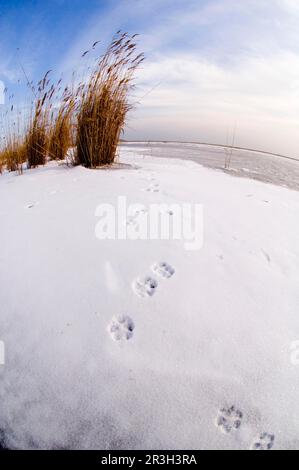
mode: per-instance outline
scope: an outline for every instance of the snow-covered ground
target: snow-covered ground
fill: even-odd
[[[299,449],[299,356],[297,352],[299,336],[299,192],[246,178],[238,178],[208,169],[190,161],[139,156],[123,148],[121,158],[122,168],[107,170],[88,170],[80,167],[70,168],[54,163],[18,176],[7,174],[0,176],[0,311],[0,338],[5,344],[5,364],[0,366],[0,434],[9,448],[190,449],[246,449],[259,446],[276,449]],[[100,240],[94,235],[97,222],[96,209],[102,203],[117,204],[117,196],[126,196],[128,203],[143,203],[146,210],[124,218],[123,223],[136,227],[151,203],[196,203],[204,205],[204,238],[201,250],[186,251],[183,240]],[[142,281],[147,275],[151,279],[143,289]]]

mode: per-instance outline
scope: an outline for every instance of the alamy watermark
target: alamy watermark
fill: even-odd
[[[95,235],[100,240],[183,240],[185,250],[200,250],[203,244],[203,208],[202,204],[193,204],[189,203],[177,204],[152,203],[147,206],[138,203],[128,204],[126,196],[118,196],[116,204],[104,203],[98,205],[94,214],[100,218],[95,227]]]
[[[5,361],[5,347],[4,342],[0,340],[0,366],[3,365],[4,365]]]

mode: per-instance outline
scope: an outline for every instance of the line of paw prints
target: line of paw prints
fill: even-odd
[[[108,331],[111,337],[115,341],[124,341],[128,340],[132,338],[135,326],[133,321],[131,317],[127,315],[114,316],[108,326]],[[153,296],[158,286],[157,280],[150,276],[147,276],[143,278],[139,278],[134,281],[132,286],[134,291],[138,296],[143,297],[148,297]],[[167,263],[163,261],[164,262],[157,262],[153,264],[152,269],[154,273],[163,278],[166,279],[170,278],[175,272],[174,268]]]
[[[155,293],[158,287],[158,281],[153,277],[147,274],[147,276],[135,279],[132,284],[133,292],[140,297],[152,297]],[[151,268],[154,274],[164,279],[168,279],[172,277],[175,273],[175,269],[169,264],[165,261],[160,261],[162,262],[157,262],[153,264]]]
[[[230,434],[231,432],[235,432],[241,427],[243,419],[243,413],[233,405],[228,408],[221,408],[218,412],[215,423],[219,430],[225,434]],[[274,434],[263,432],[254,439],[250,447],[251,450],[269,450],[273,447],[275,438]]]

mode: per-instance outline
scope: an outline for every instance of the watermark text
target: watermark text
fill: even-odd
[[[94,214],[99,218],[95,228],[95,235],[100,240],[182,240],[186,250],[200,250],[203,244],[203,206],[200,204],[193,204],[189,203],[177,204],[154,203],[147,206],[139,203],[128,204],[126,196],[118,196],[116,204],[104,203],[98,205]]]

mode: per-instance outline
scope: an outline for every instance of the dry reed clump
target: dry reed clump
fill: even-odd
[[[33,168],[39,165],[44,165],[48,158],[58,160],[64,159],[72,164],[80,164],[89,168],[94,168],[104,165],[109,165],[114,161],[120,136],[123,129],[127,113],[132,107],[129,101],[129,93],[133,86],[133,79],[135,71],[144,59],[144,54],[137,54],[135,39],[137,35],[130,36],[126,33],[118,31],[104,54],[96,63],[95,67],[87,81],[80,82],[78,86],[65,87],[63,93],[59,96],[61,80],[55,85],[50,83],[49,70],[35,88],[28,78],[24,70],[27,85],[34,97],[31,106],[31,112],[26,112],[21,123],[16,126],[12,119],[7,118],[4,128],[5,142],[0,149],[0,174],[5,167],[10,171],[23,171],[23,163],[27,160],[27,168]],[[60,103],[58,109],[53,106],[53,102]],[[92,45],[93,50],[99,41]],[[15,108],[11,105],[11,112]],[[71,153],[67,151],[72,147]]]
[[[53,127],[49,137],[49,147],[48,151],[50,159],[55,160],[63,160],[65,157],[70,146],[72,142],[71,137],[71,113],[64,113],[59,111],[56,119],[55,119]]]
[[[0,146],[0,172],[1,174],[5,168],[8,171],[16,171],[19,173],[23,173],[23,165],[26,160],[26,154],[24,146],[24,138],[22,130],[22,119],[21,114],[17,108],[16,110],[13,101],[14,93],[8,97],[8,109],[1,116],[1,132],[2,136]],[[5,93],[8,91],[5,88]]]
[[[1,174],[4,168],[9,171],[16,171],[22,174],[23,170],[23,164],[26,160],[26,152],[24,144],[24,139],[21,131],[20,130],[20,124],[18,116],[17,119],[10,120],[6,127],[5,132],[6,135],[2,139],[0,151],[0,165],[1,167],[0,172]]]
[[[144,59],[144,55],[136,53],[135,35],[130,37],[127,33],[118,32],[105,53],[97,63],[96,67],[86,85],[80,85],[77,93],[79,97],[77,110],[76,163],[89,168],[94,168],[104,165],[110,164],[114,161],[119,138],[125,122],[126,114],[131,108],[128,98],[128,94],[133,85],[133,74]]]
[[[17,171],[20,175],[23,171],[23,164],[26,160],[26,152],[24,143],[17,140],[11,140],[0,153],[0,161],[1,169],[0,174],[4,166],[5,166],[8,171]]]

